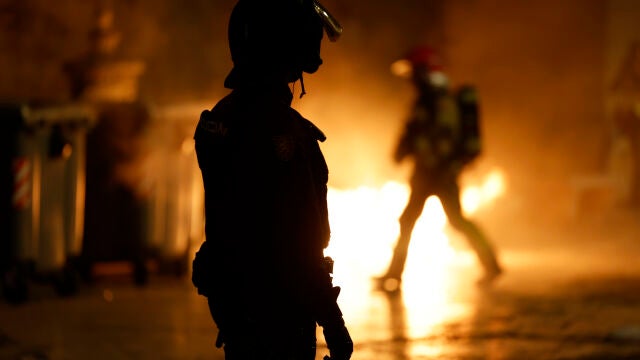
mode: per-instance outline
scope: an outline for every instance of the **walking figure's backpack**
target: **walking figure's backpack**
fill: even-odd
[[[463,85],[456,90],[454,94],[455,99],[458,109],[461,131],[461,137],[458,151],[460,160],[465,164],[469,163],[480,155],[482,148],[479,120],[479,110],[477,93],[475,87],[468,85]]]

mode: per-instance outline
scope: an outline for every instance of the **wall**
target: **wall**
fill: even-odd
[[[504,168],[509,176],[511,190],[528,202],[539,203],[533,215],[550,214],[557,215],[571,198],[570,180],[580,174],[597,171],[606,140],[604,130],[603,84],[605,41],[606,3],[598,0],[533,1],[479,0],[461,0],[448,3],[445,23],[448,61],[452,76],[457,80],[476,84],[479,88],[483,103],[484,131],[486,142],[485,160]]]
[[[221,90],[219,77],[224,76],[230,64],[226,47],[226,26],[227,18],[234,1],[212,1],[196,0],[185,3],[176,1],[125,0],[108,1],[115,10],[115,28],[122,33],[122,41],[115,56],[122,58],[146,61],[147,69],[141,80],[141,97],[160,102],[175,102],[196,98]],[[68,82],[61,68],[65,62],[80,57],[87,51],[89,44],[88,36],[103,1],[93,0],[85,1],[59,0],[54,7],[48,0],[5,0],[0,5],[0,66],[5,69],[0,76],[0,100],[64,100],[70,96]]]

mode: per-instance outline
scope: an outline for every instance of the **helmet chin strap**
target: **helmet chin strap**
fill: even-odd
[[[300,74],[300,79],[301,89],[301,93],[299,98],[302,98],[306,93],[304,84],[303,73]]]
[[[303,73],[305,72],[300,72],[299,78],[292,82],[291,81],[292,86],[291,91],[293,93],[295,93],[295,89],[297,81],[300,80],[301,88],[301,93],[299,97],[300,98],[302,98],[306,93],[305,87],[304,84]]]

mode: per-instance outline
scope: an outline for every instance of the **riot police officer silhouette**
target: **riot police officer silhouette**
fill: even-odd
[[[463,233],[476,254],[484,270],[484,276],[480,278],[479,284],[490,284],[502,271],[491,245],[479,227],[463,215],[460,199],[460,192],[458,178],[463,168],[479,155],[481,148],[481,142],[478,121],[479,116],[475,89],[471,86],[465,85],[453,92],[449,88],[447,76],[442,70],[438,54],[431,47],[421,46],[414,49],[399,63],[404,65],[406,75],[410,77],[418,93],[411,115],[397,145],[393,159],[398,163],[410,156],[414,162],[413,173],[410,180],[411,193],[407,204],[399,219],[400,232],[389,267],[384,275],[376,279],[378,285],[382,290],[395,291],[399,289],[414,225],[421,214],[426,200],[431,195],[437,196],[440,200],[449,222],[455,229]]]
[[[327,205],[328,169],[318,143],[326,138],[315,125],[291,108],[292,97],[291,84],[302,80],[303,73],[313,73],[321,66],[320,45],[325,32],[334,41],[343,31],[333,17],[316,0],[291,0],[269,1],[240,0],[233,9],[229,23],[229,45],[234,66],[224,83],[232,91],[211,109],[203,111],[195,132],[196,152],[205,187],[205,240],[194,258],[192,280],[199,293],[207,297],[212,317],[219,330],[216,346],[223,347],[226,360],[279,359],[314,359],[316,352],[316,326],[321,325],[332,359],[349,359],[353,350],[353,344],[337,302],[339,288],[332,285],[332,260],[322,255],[330,236]]]

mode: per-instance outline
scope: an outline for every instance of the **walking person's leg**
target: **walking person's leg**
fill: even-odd
[[[444,185],[441,190],[437,194],[441,202],[446,215],[450,224],[457,230],[463,233],[476,254],[484,270],[484,276],[478,281],[482,284],[489,283],[501,274],[502,270],[495,255],[495,251],[482,230],[473,222],[464,216],[461,205],[459,188],[456,182],[452,180],[452,183]]]
[[[423,210],[426,200],[430,194],[428,190],[427,181],[419,176],[414,175],[411,182],[411,193],[407,205],[399,219],[400,228],[400,232],[396,243],[391,261],[387,271],[379,280],[381,286],[386,287],[384,283],[388,280],[392,280],[396,282],[396,288],[401,280],[405,265],[412,233],[417,220],[420,216]]]

